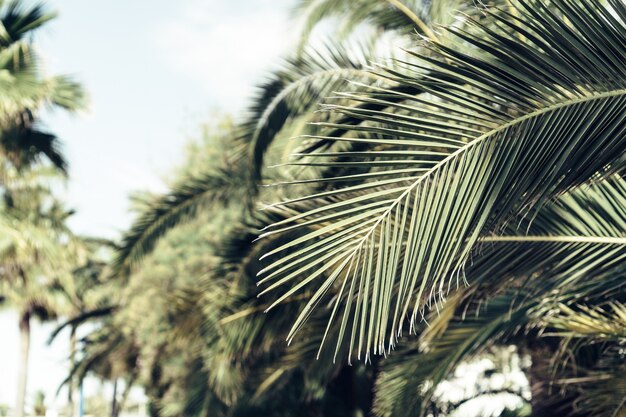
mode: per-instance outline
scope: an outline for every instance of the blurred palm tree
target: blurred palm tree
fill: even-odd
[[[66,76],[58,76],[47,78],[42,74],[40,60],[33,44],[33,34],[56,15],[47,11],[40,5],[28,5],[21,1],[4,1],[0,2],[0,151],[3,159],[3,168],[7,163],[18,169],[29,165],[44,157],[64,173],[67,168],[67,163],[61,151],[58,139],[52,134],[41,130],[38,116],[43,108],[58,108],[72,112],[83,108],[85,104],[85,96],[81,86]]]
[[[64,222],[72,213],[53,197],[50,189],[59,172],[66,174],[67,164],[55,136],[42,130],[38,118],[43,108],[58,108],[68,111],[75,111],[84,107],[85,97],[81,87],[67,76],[45,77],[41,71],[41,64],[33,42],[33,34],[54,16],[39,5],[29,5],[21,1],[0,1],[0,188],[2,196],[0,211],[0,283],[3,303],[18,311],[21,340],[21,355],[15,416],[23,417],[30,337],[30,318],[37,317],[43,320],[57,316],[63,307],[57,284],[67,279],[70,267],[82,251]]]
[[[122,280],[131,280],[168,230],[194,219],[222,227],[221,250],[211,253],[210,269],[194,289],[165,297],[168,321],[150,381],[165,415],[201,415],[218,408],[225,415],[281,415],[275,400],[283,396],[290,412],[301,413],[297,405],[307,404],[313,415],[364,415],[395,416],[448,414],[461,404],[445,404],[435,390],[462,362],[502,344],[512,344],[533,359],[527,372],[531,385],[532,415],[619,415],[624,412],[623,343],[624,268],[626,264],[625,107],[626,8],[617,0],[583,2],[571,0],[508,2],[496,7],[469,8],[453,22],[444,2],[334,1],[302,1],[308,35],[317,23],[334,16],[345,17],[340,29],[347,37],[343,46],[303,47],[263,86],[246,122],[225,136],[229,144],[218,164],[207,162],[207,170],[179,179],[170,193],[152,201],[125,237],[111,272]],[[376,42],[352,43],[364,24],[406,40],[413,29],[425,36],[404,55],[373,70],[366,65],[376,50]],[[242,213],[234,227],[215,220],[220,212]],[[273,299],[257,298],[257,279],[263,293],[278,293]],[[259,213],[249,209],[267,201],[278,201]],[[346,367],[346,360],[368,362],[370,367]],[[335,384],[355,389],[352,393],[333,391]],[[176,340],[194,349],[181,355]],[[315,112],[320,101],[332,94],[321,112]],[[272,171],[261,169],[266,162],[280,165]],[[165,269],[176,263],[172,259],[159,263]],[[275,183],[275,187],[258,187],[258,182]],[[357,399],[355,392],[365,392],[365,400]],[[527,415],[528,406],[514,412]]]
[[[0,238],[0,292],[2,303],[18,313],[21,344],[21,356],[17,387],[16,416],[23,416],[30,340],[30,327],[31,319],[49,320],[55,318],[65,310],[66,304],[59,289],[60,282],[68,282],[72,264],[82,257],[82,250],[65,224],[66,218],[73,213],[65,209],[52,195],[49,188],[35,168],[31,168],[17,179],[12,179],[12,188],[5,191],[0,213],[3,233]]]
[[[51,344],[65,328],[69,328],[69,345],[70,349],[69,356],[70,376],[64,383],[68,388],[68,407],[73,417],[75,413],[74,404],[74,395],[79,383],[74,376],[74,371],[77,367],[78,341],[77,331],[80,325],[91,319],[109,316],[115,309],[111,299],[111,295],[106,284],[103,280],[108,263],[115,246],[112,242],[105,239],[82,237],[76,237],[77,243],[84,252],[82,259],[76,259],[76,265],[72,266],[71,278],[60,282],[57,288],[65,306],[64,311],[64,320],[51,334],[47,343]]]

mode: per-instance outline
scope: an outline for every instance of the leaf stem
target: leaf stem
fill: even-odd
[[[419,18],[415,12],[414,12],[407,6],[398,0],[387,0],[388,3],[395,7],[403,13],[410,19],[420,28],[424,35],[428,37],[432,40],[439,42],[438,37],[434,33],[426,24],[423,20]]]
[[[626,238],[595,236],[488,236],[480,239],[483,242],[560,242],[583,243],[611,244],[620,245],[626,245]]]

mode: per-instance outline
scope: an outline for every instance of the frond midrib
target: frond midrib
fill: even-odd
[[[347,256],[354,256],[371,235],[378,226],[401,201],[419,184],[450,161],[458,157],[474,146],[490,138],[496,134],[518,124],[522,123],[527,120],[558,109],[590,101],[623,95],[626,95],[626,89],[618,89],[600,93],[593,93],[588,96],[571,99],[542,108],[526,114],[501,125],[485,133],[449,155],[427,171],[420,178],[414,182],[403,191],[378,218],[366,233],[359,239],[359,243],[355,246]]]
[[[488,236],[480,239],[481,242],[498,243],[505,243],[509,242],[514,243],[576,243],[595,244],[618,245],[626,245],[626,237],[587,236],[565,235],[552,236],[548,235],[531,235],[529,236]]]

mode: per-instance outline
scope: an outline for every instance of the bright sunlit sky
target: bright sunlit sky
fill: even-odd
[[[63,140],[70,165],[70,180],[65,193],[69,205],[78,211],[70,223],[77,233],[114,238],[129,225],[132,218],[128,212],[128,194],[135,190],[164,191],[163,180],[172,168],[181,162],[183,146],[201,122],[207,121],[215,110],[236,113],[246,107],[246,100],[253,92],[253,85],[262,79],[265,72],[275,66],[294,38],[295,24],[290,21],[290,10],[293,0],[117,0],[101,1],[69,0],[48,0],[46,5],[59,12],[59,17],[38,34],[37,42],[45,59],[45,69],[48,74],[70,73],[83,83],[90,96],[90,106],[87,112],[72,116],[57,113],[46,116],[46,125]],[[68,345],[64,334],[51,348],[44,345],[52,325],[35,324],[33,334],[28,391],[29,403],[35,390],[44,389],[49,403],[67,372]],[[15,314],[4,312],[0,315],[0,402],[13,406],[18,355],[17,319]]]

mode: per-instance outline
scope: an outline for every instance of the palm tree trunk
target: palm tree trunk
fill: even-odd
[[[30,312],[26,312],[21,315],[19,322],[20,338],[21,343],[17,387],[17,393],[14,417],[24,417],[24,411],[26,394],[30,341]]]
[[[112,417],[118,417],[121,411],[124,407],[128,398],[130,391],[131,390],[136,378],[135,375],[131,375],[126,382],[126,384],[120,400],[118,403],[115,416]]]
[[[111,407],[111,417],[116,417],[117,413],[117,388],[118,380],[116,377],[114,380],[113,387],[113,391]]]
[[[75,365],[75,360],[77,343],[76,330],[76,326],[72,326],[70,336],[70,372],[73,372]],[[75,382],[72,376],[69,381],[68,388],[68,406],[70,414],[70,417],[75,417],[75,412],[73,396],[75,389]]]

